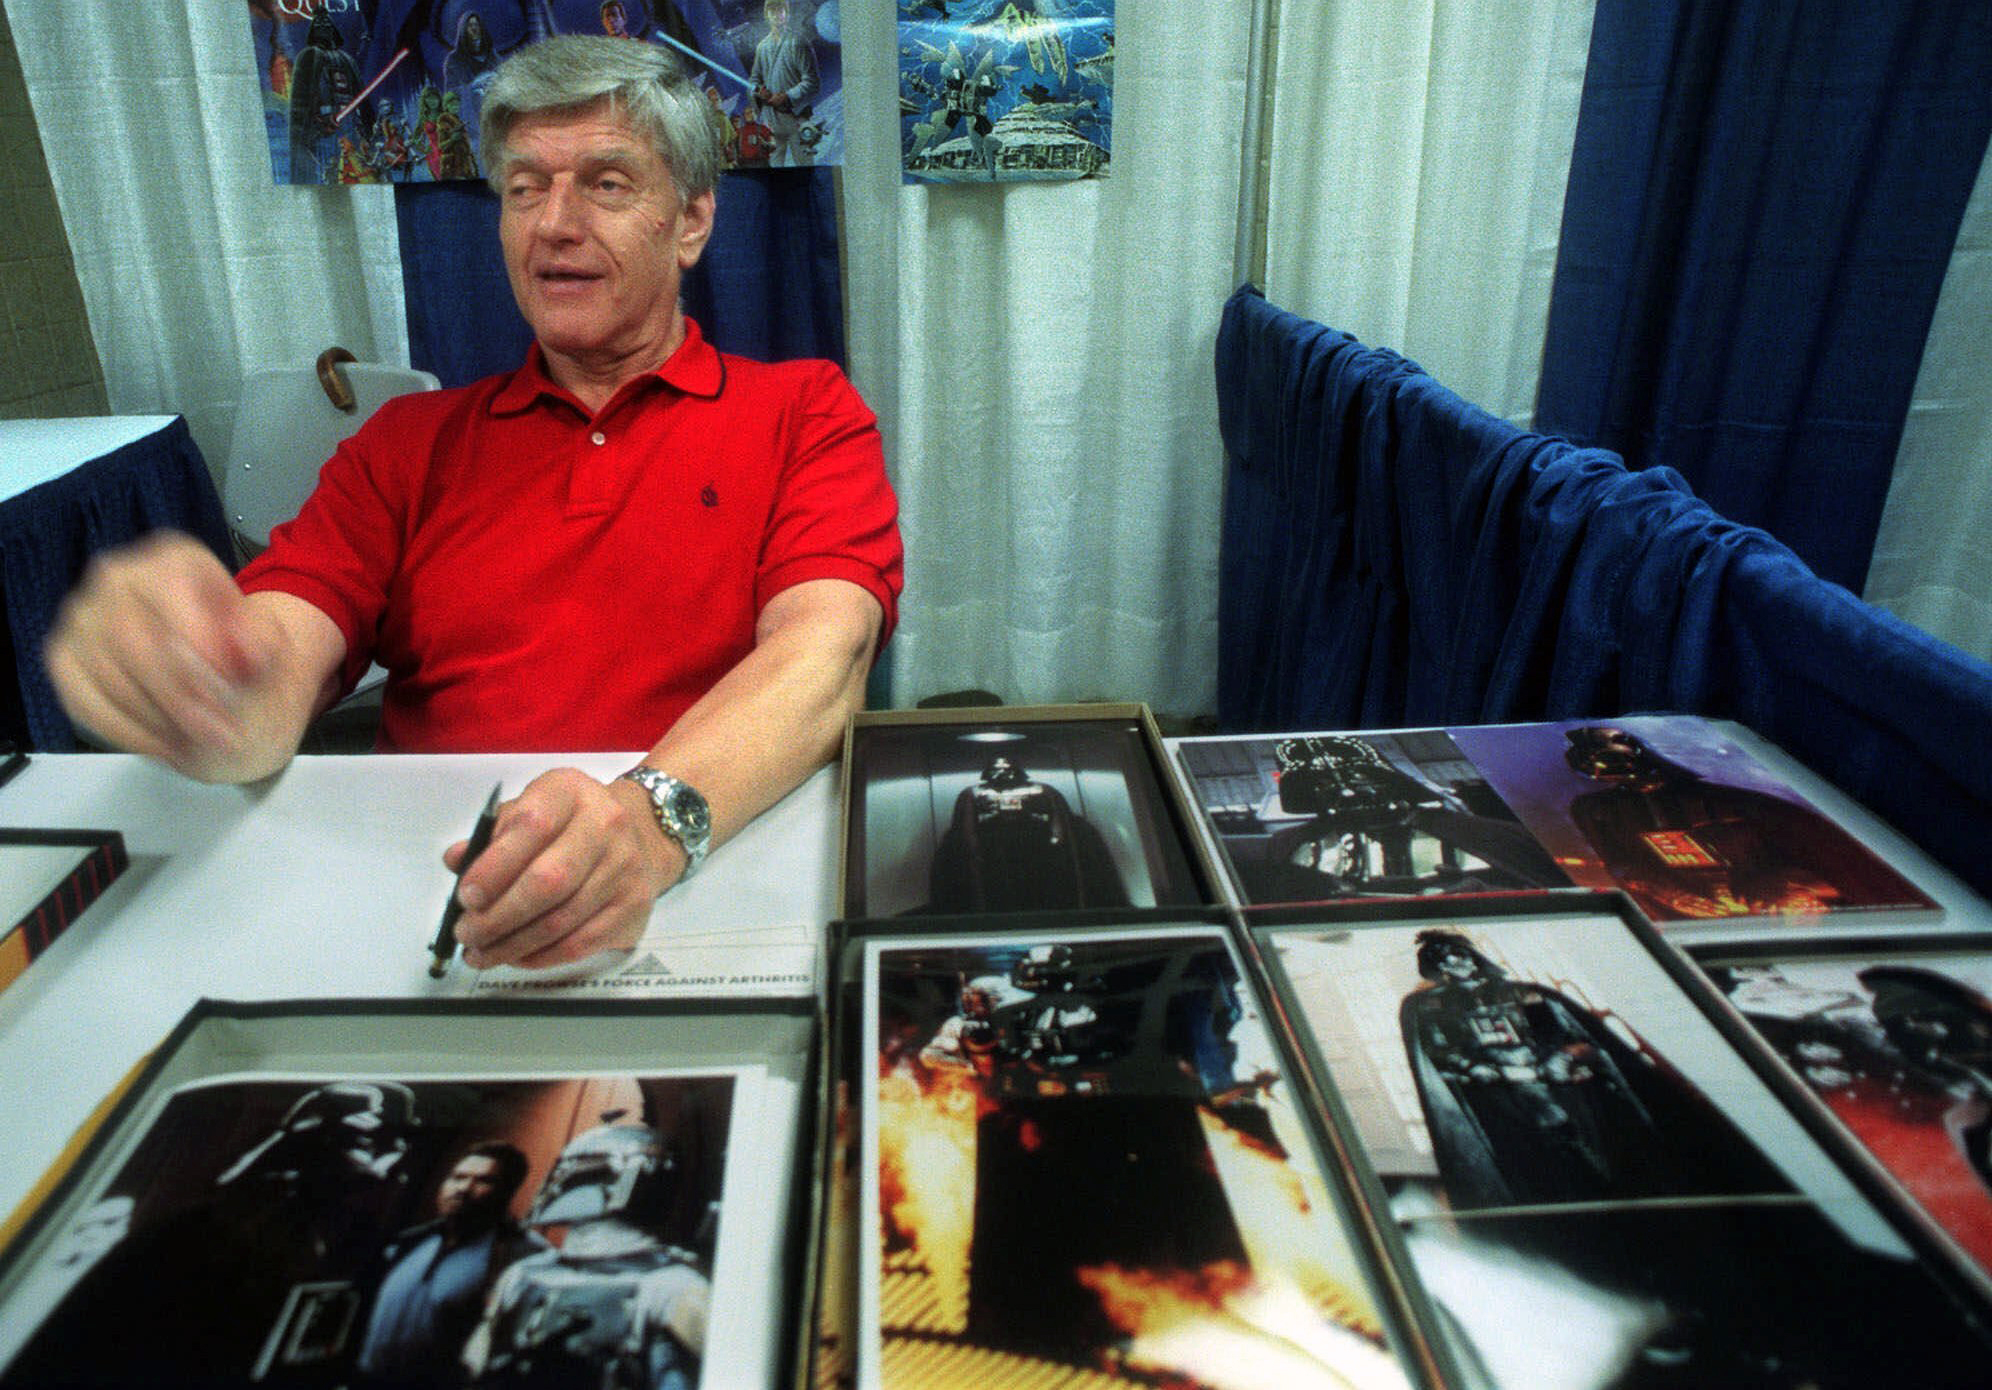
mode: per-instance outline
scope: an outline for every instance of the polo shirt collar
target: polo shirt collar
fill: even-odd
[[[659,366],[646,375],[683,394],[710,398],[718,396],[724,382],[724,369],[718,350],[706,341],[697,322],[688,316],[684,319],[685,335],[677,349]],[[529,409],[542,395],[564,400],[571,400],[570,394],[550,377],[541,345],[536,340],[531,346],[526,360],[491,400],[491,413],[502,415],[517,414]]]

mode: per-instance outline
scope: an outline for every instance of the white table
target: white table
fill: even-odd
[[[254,1000],[318,997],[407,997],[461,993],[460,963],[445,982],[428,978],[428,948],[454,880],[439,861],[442,849],[465,835],[496,780],[513,796],[538,772],[565,764],[608,778],[636,761],[634,754],[300,757],[274,781],[254,788],[199,786],[137,756],[45,753],[0,792],[0,825],[119,830],[131,857],[131,867],[0,998],[0,1219],[11,1213],[93,1109],[201,997]],[[804,923],[818,931],[836,912],[838,774],[826,767],[711,857],[697,876],[660,899],[652,924],[704,931]]]
[[[166,428],[178,417],[171,415],[143,415],[0,421],[0,501],[5,501],[42,484],[60,478],[76,468]]]

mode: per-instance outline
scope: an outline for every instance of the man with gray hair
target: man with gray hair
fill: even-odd
[[[336,452],[299,516],[236,579],[186,537],[157,537],[99,560],[65,606],[46,659],[70,717],[101,739],[208,781],[256,781],[286,766],[312,717],[376,660],[388,670],[379,746],[405,751],[648,751],[639,764],[605,784],[571,767],[543,774],[501,810],[490,846],[460,881],[457,934],[469,965],[548,966],[636,942],[656,896],[833,754],[895,616],[903,569],[895,506],[873,417],[832,363],[763,364],[718,353],[679,307],[679,284],[711,236],[720,149],[702,96],[664,49],[606,37],[559,37],[521,48],[498,70],[482,100],[482,156],[501,201],[500,237],[511,288],[536,340],[522,368],[471,385],[392,400]]]

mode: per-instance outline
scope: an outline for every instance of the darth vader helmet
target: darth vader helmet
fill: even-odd
[[[244,1155],[216,1181],[222,1186],[253,1174],[278,1175],[304,1180],[341,1176],[378,1179],[388,1177],[408,1150],[407,1134],[416,1125],[414,1093],[406,1086],[392,1081],[348,1081],[319,1086],[301,1095],[285,1114],[274,1132]]]

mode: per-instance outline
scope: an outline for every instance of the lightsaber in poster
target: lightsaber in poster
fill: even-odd
[[[335,126],[345,121],[358,106],[387,79],[390,74],[407,58],[409,50],[404,48],[397,51],[393,57],[371,81],[343,108],[336,115],[333,122]]]
[[[653,35],[656,40],[690,57],[705,67],[732,80],[751,93],[755,86],[748,78],[717,62],[695,49],[672,38],[660,30]]]

